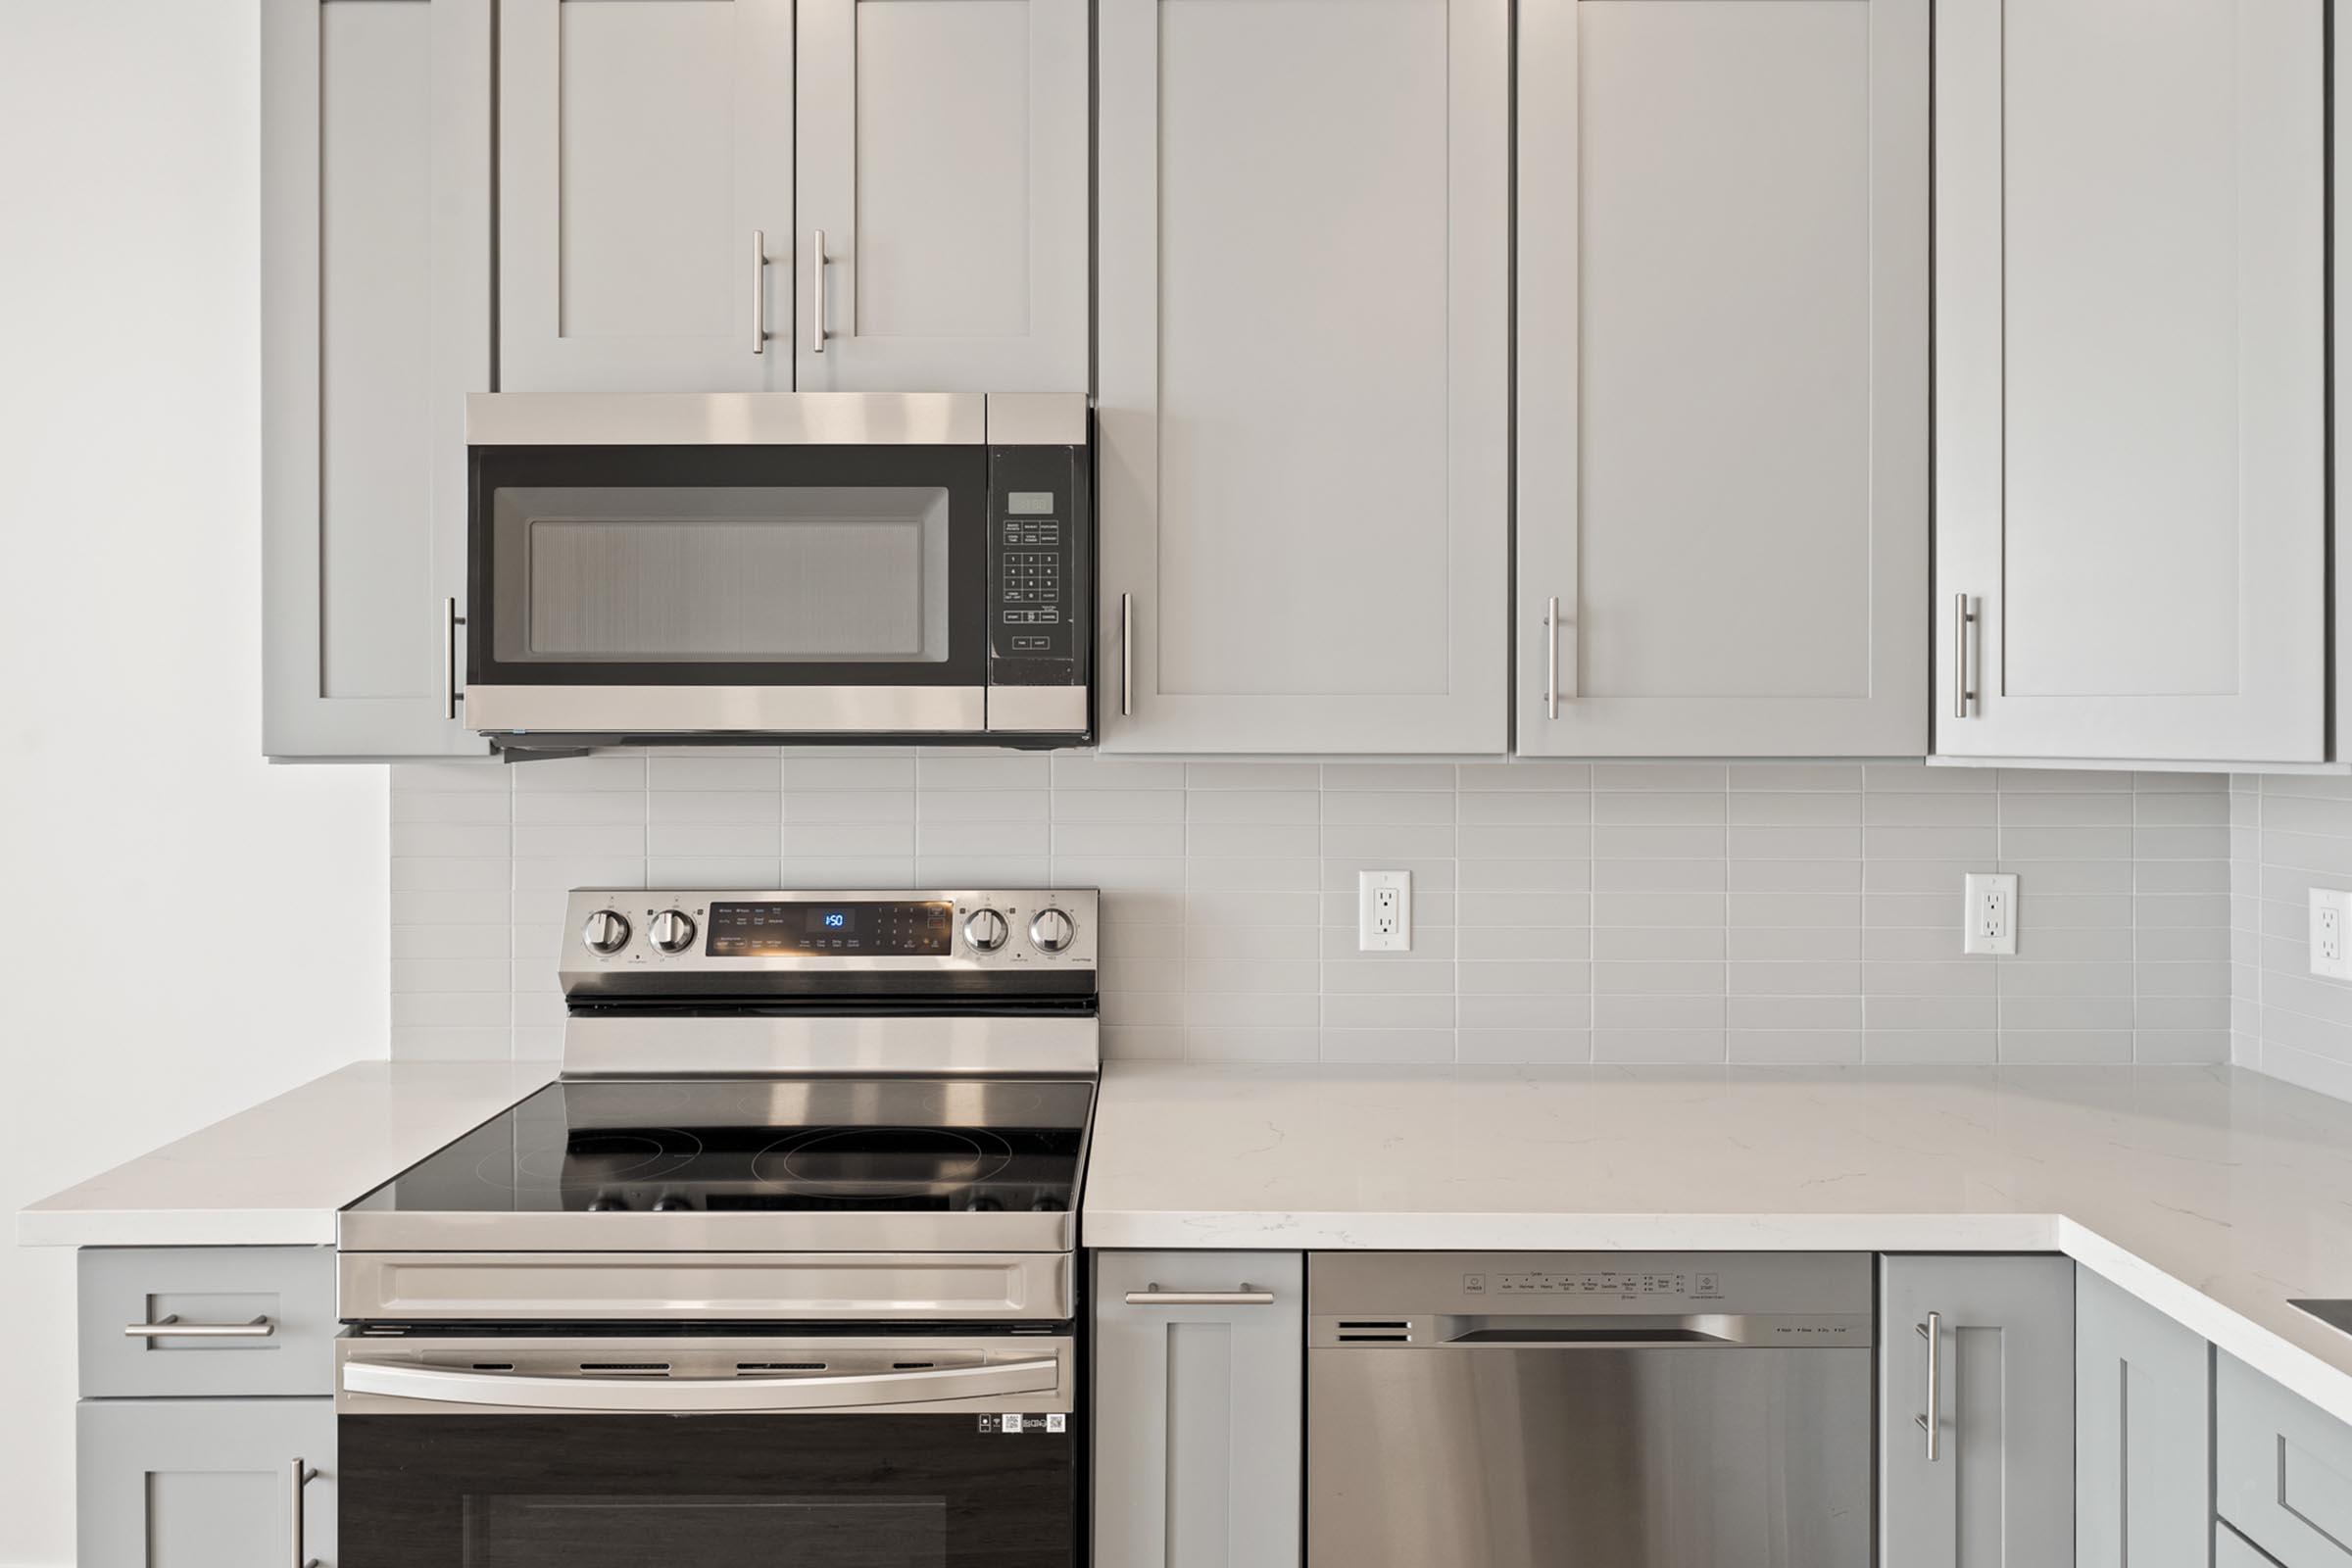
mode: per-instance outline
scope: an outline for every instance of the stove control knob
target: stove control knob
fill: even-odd
[[[606,908],[590,913],[583,925],[581,935],[584,943],[592,951],[601,955],[610,955],[617,952],[627,945],[631,932],[628,920],[614,909]]]
[[[673,1195],[665,1195],[655,1201],[652,1207],[654,1212],[670,1212],[690,1210],[695,1206],[688,1199]]]
[[[1067,912],[1057,907],[1050,906],[1039,911],[1029,926],[1029,940],[1039,951],[1048,955],[1057,955],[1068,950],[1074,942],[1076,934],[1074,920]]]
[[[969,1211],[998,1211],[1003,1209],[1004,1205],[1001,1200],[991,1195],[983,1194],[972,1197],[968,1205]]]
[[[693,945],[697,932],[696,922],[691,916],[676,908],[662,911],[654,916],[649,927],[649,934],[655,946],[662,953],[675,955],[686,951]]]
[[[1038,1212],[1057,1212],[1066,1209],[1066,1203],[1056,1196],[1049,1194],[1037,1197],[1030,1205],[1032,1210]]]
[[[1004,916],[995,909],[984,906],[975,910],[965,919],[962,929],[965,942],[973,951],[983,954],[993,953],[1003,948],[1008,939],[1009,929]]]
[[[600,1195],[590,1200],[587,1206],[590,1212],[609,1212],[627,1211],[628,1203],[620,1197],[610,1195]]]

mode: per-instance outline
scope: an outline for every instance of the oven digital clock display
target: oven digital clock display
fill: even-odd
[[[757,957],[857,955],[909,956],[947,956],[953,953],[952,904],[946,902],[852,903],[786,902],[715,902],[710,906],[707,954],[711,956]]]

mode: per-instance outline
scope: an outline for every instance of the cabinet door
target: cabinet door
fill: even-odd
[[[447,604],[464,599],[466,488],[463,399],[491,385],[491,0],[264,0],[262,11],[264,751],[274,758],[433,757],[487,751],[451,711]]]
[[[798,344],[797,386],[804,391],[1084,391],[1089,389],[1089,8],[1085,0],[799,0],[799,304],[810,323]]]
[[[2213,1545],[2211,1349],[2200,1337],[2094,1274],[2078,1268],[2076,1347],[2076,1562],[2079,1568],[2208,1568]]]
[[[1496,753],[1505,746],[1506,716],[1508,0],[1100,0],[1099,248],[1102,590],[1108,648],[1103,742],[1107,750],[1210,753]]]
[[[2231,1355],[2217,1354],[2215,1385],[2215,1469],[2218,1515],[2286,1568],[2345,1568],[2352,1563],[2352,1429]]]
[[[2066,1568],[2074,1562],[2074,1263],[2062,1257],[1902,1256],[1882,1259],[1880,1528],[1882,1568]]]
[[[1919,755],[1927,749],[1929,0],[1528,0],[1521,8],[1518,176],[1517,748],[1532,755]]]
[[[502,390],[662,391],[789,390],[792,386],[793,41],[791,0],[503,0],[500,44],[500,382]]]
[[[1295,1252],[1100,1252],[1096,1274],[1094,1561],[1098,1568],[1297,1568],[1300,1557],[1304,1315],[1303,1258]],[[1165,1305],[1147,1298],[1153,1293],[1267,1294],[1271,1301]]]
[[[262,1564],[315,1561],[326,1568],[336,1562],[334,1411],[331,1398],[248,1398],[240,1399],[102,1399],[81,1401],[77,1425],[79,1568],[252,1568]]]
[[[2170,0],[2156,24],[2138,0],[1941,0],[1936,11],[1936,139],[1937,749],[1947,755],[2250,760],[2318,760],[2324,745],[2326,544],[2325,22],[2322,0]]]

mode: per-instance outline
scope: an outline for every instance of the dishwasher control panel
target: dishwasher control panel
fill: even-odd
[[[1578,1273],[1510,1272],[1495,1274],[1473,1272],[1462,1275],[1462,1294],[1473,1297],[1552,1298],[1640,1299],[1657,1305],[1662,1298],[1677,1301],[1719,1301],[1724,1298],[1724,1270],[1713,1268],[1702,1271],[1603,1270]]]

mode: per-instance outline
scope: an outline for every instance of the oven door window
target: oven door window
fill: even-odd
[[[1077,1562],[1076,1437],[1069,1433],[985,1431],[980,1415],[579,1416],[344,1416],[339,1422],[341,1568],[744,1568],[748,1564],[805,1564],[814,1568],[1068,1568]]]
[[[489,449],[475,452],[471,645],[488,660],[477,678],[510,684],[962,685],[983,679],[986,578],[985,454],[964,448],[709,448]]]

